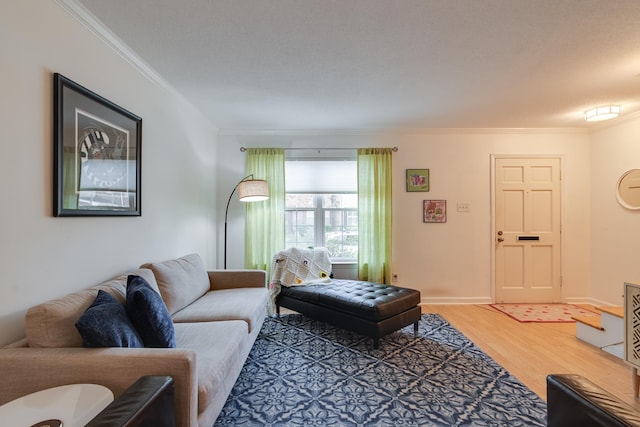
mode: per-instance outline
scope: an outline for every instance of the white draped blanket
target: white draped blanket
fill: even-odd
[[[269,295],[268,310],[270,315],[275,314],[275,298],[279,293],[282,285],[288,287],[306,285],[314,283],[330,283],[331,268],[332,268],[329,252],[326,248],[303,249],[293,248],[289,248],[275,254],[272,261],[271,274],[271,278],[269,284]]]

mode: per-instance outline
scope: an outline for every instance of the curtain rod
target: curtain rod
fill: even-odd
[[[359,148],[348,148],[344,147],[330,148],[306,147],[299,147],[295,148],[285,148],[285,150],[318,150],[318,151],[325,150],[356,150]],[[241,145],[240,150],[242,152],[246,152],[247,148]],[[392,152],[396,152],[398,151],[398,147],[392,147]]]

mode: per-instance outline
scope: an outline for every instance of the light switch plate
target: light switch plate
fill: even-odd
[[[457,204],[457,212],[470,212],[470,209],[471,207],[469,202],[460,202],[458,203]]]

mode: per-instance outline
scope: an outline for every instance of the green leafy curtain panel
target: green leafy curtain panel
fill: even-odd
[[[245,268],[266,270],[269,278],[272,257],[277,252],[284,249],[285,243],[285,188],[284,149],[278,148],[248,148],[246,156],[246,175],[253,174],[255,179],[263,179],[267,181],[269,186],[270,198],[266,201],[255,203],[247,203],[246,210],[245,241]]]
[[[392,209],[392,148],[360,148],[358,152],[357,160],[358,168],[358,213],[359,217],[358,226],[359,241],[358,248],[358,276],[359,280],[369,281],[381,283],[390,283],[391,239]]]

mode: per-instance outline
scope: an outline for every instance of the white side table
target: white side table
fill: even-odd
[[[93,384],[71,384],[43,390],[24,396],[0,406],[0,417],[4,426],[29,427],[46,420],[56,419],[61,420],[63,427],[82,427],[92,419],[114,400],[113,392],[104,386]]]

